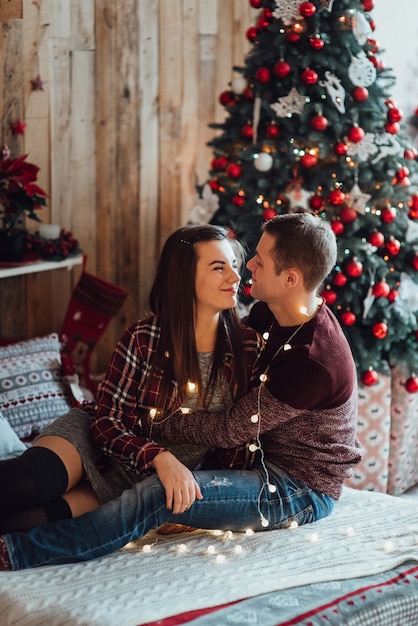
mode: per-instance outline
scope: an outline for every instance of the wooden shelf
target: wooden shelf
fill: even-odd
[[[25,275],[27,274],[67,268],[69,270],[78,265],[81,265],[83,261],[83,254],[78,255],[61,261],[52,261],[42,260],[27,264],[11,267],[0,267],[0,279],[9,277]]]

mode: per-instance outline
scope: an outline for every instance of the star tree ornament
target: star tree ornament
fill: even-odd
[[[38,74],[36,78],[31,80],[32,90],[33,91],[44,91],[45,80],[44,82],[39,74]]]
[[[360,188],[356,181],[351,190],[348,194],[348,199],[352,208],[358,213],[364,215],[365,213],[365,208],[367,204],[371,197],[371,195],[363,193]]]
[[[277,102],[270,105],[274,111],[277,117],[286,117],[295,114],[301,115],[307,101],[306,96],[301,96],[294,86],[290,91],[287,96],[279,98]]]
[[[288,185],[285,191],[285,194],[289,201],[289,206],[290,212],[296,212],[299,208],[309,212],[312,212],[309,203],[312,193],[302,188],[302,178],[295,177]]]

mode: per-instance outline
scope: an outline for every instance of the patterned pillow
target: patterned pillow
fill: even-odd
[[[62,381],[61,368],[60,342],[57,334],[52,334],[44,337],[40,337],[16,343],[0,348],[0,411],[20,438],[30,437],[40,432],[43,428],[70,408],[70,401],[66,386]]]

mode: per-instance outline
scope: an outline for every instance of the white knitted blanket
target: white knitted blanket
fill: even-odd
[[[163,537],[152,533],[115,554],[81,564],[44,567],[32,570],[0,573],[0,625],[39,626],[134,626],[190,610],[213,606],[264,593],[307,584],[359,577],[388,570],[408,560],[418,561],[418,506],[414,502],[374,492],[365,492],[344,488],[343,495],[330,517],[310,525],[294,529],[270,531],[252,535],[209,531],[196,531],[187,534]]]

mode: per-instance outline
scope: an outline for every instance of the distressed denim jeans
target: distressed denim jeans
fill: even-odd
[[[315,521],[330,514],[336,501],[328,496],[313,490],[303,483],[294,479],[275,466],[268,465],[268,484],[265,471],[261,468],[243,471],[233,470],[206,470],[193,472],[202,492],[203,499],[195,501],[189,510],[177,516],[166,509],[164,488],[155,474],[122,493],[122,495],[92,512],[73,519],[54,522],[37,527],[26,533],[11,533],[3,536],[10,558],[13,571],[42,565],[61,564],[93,559],[117,550],[166,522],[173,522],[201,528],[243,531],[250,528],[256,532],[287,527],[294,520],[300,525]]]

